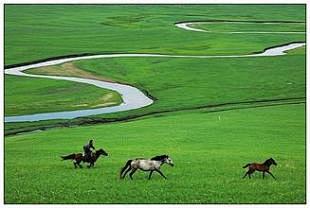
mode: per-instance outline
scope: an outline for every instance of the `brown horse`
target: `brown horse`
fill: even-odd
[[[274,179],[276,179],[270,171],[269,172],[270,167],[272,164],[277,165],[277,164],[273,158],[271,158],[267,160],[262,164],[256,163],[250,163],[244,166],[243,168],[249,167],[248,170],[243,177],[244,178],[245,178],[247,174],[251,179],[251,174],[257,171],[263,172],[263,180],[265,176],[265,172],[266,172],[271,175]]]
[[[94,164],[100,156],[101,155],[108,156],[108,153],[103,150],[104,149],[100,149],[93,153],[92,154],[90,158],[86,158],[82,153],[74,153],[66,156],[62,156],[60,157],[64,160],[73,160],[74,167],[77,168],[78,165],[81,169],[82,167],[80,163],[82,162],[87,163],[89,163],[88,169],[89,168],[93,166],[94,168]]]

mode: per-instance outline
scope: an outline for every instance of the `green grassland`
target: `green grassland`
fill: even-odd
[[[243,5],[244,14],[240,14],[241,5],[167,6],[142,6],[143,13],[139,7],[131,5],[115,6],[111,5],[91,6],[72,6],[56,5],[52,7],[48,5],[31,5],[25,6],[7,5],[5,15],[5,65],[36,60],[44,58],[62,55],[90,52],[102,53],[121,52],[142,52],[176,54],[245,54],[260,51],[267,47],[294,41],[305,41],[305,34],[233,34],[218,34],[193,32],[182,30],[174,26],[175,22],[187,20],[231,19],[237,21],[283,21],[304,22],[304,6],[300,5],[289,6],[281,5]],[[216,76],[223,81],[229,81],[227,88],[219,87],[221,83],[216,79],[212,80],[210,84],[202,80],[204,75],[216,71],[216,67],[243,70],[235,67],[242,61],[246,66],[257,68],[256,59],[231,59],[223,61],[218,65],[219,59],[207,60],[187,59],[143,59],[117,59],[93,61],[81,63],[82,67],[95,74],[104,74],[127,83],[133,84],[142,89],[146,90],[158,99],[155,106],[152,106],[148,112],[155,111],[173,108],[194,107],[207,103],[230,102],[230,98],[239,99],[233,95],[226,95],[224,91],[230,91],[238,87],[236,94],[244,93],[239,86],[235,86],[229,78],[230,72],[224,72]],[[274,31],[290,30],[295,31],[297,26],[301,31],[305,24],[285,23],[274,26]],[[196,88],[186,83],[186,87],[181,86],[187,81],[195,82],[197,78],[190,72],[194,69],[198,69],[201,75],[199,82],[204,83],[202,87]],[[6,87],[6,96],[10,96],[11,92],[15,91],[13,80]],[[208,97],[208,100],[191,99],[187,94],[193,92],[199,96]],[[287,61],[292,68],[294,63],[301,65],[304,61],[290,60],[285,59],[281,64],[286,65]],[[255,89],[246,89],[245,93],[252,92],[241,99],[255,98]],[[176,100],[174,99],[187,87],[185,96],[177,97],[178,105],[166,105]],[[152,83],[159,81],[154,79],[162,76],[170,76],[165,83]],[[9,99],[5,98],[7,108],[4,114],[9,115],[15,109],[9,109]],[[28,108],[23,112],[36,113],[40,109],[34,108]],[[79,99],[81,92],[70,95],[71,100]],[[68,109],[62,105],[51,107],[61,111]],[[244,24],[252,30],[259,27],[255,24]],[[257,90],[261,97],[268,97],[263,90]],[[233,24],[217,24],[222,28],[228,27]],[[219,90],[223,90],[224,97],[217,95]],[[246,80],[251,73],[246,72],[243,79]],[[172,73],[175,69],[182,73],[178,75]],[[168,73],[154,67],[163,67]],[[133,69],[135,75],[140,74],[137,78],[131,75]],[[268,58],[274,67],[277,63]],[[99,70],[97,63],[106,70]],[[16,110],[15,114],[23,114],[22,111]],[[304,80],[299,80],[297,85],[303,84]],[[137,70],[135,63],[142,64]],[[20,95],[15,94],[16,97],[24,97],[24,93]],[[50,109],[51,105],[47,103],[45,108]],[[273,12],[281,8],[282,13]],[[130,73],[127,69],[117,67],[130,67]],[[14,102],[18,105],[23,105],[23,102]],[[34,86],[39,86],[34,78]],[[86,15],[90,10],[93,15]],[[148,76],[147,80],[140,75]],[[296,87],[296,83],[288,88]],[[168,88],[167,92],[159,92]],[[285,72],[291,73],[292,69]],[[239,73],[234,73],[237,78]],[[270,27],[269,24],[262,27]],[[132,15],[139,10],[138,14]],[[17,108],[24,108],[24,105]],[[246,13],[251,11],[251,15]],[[175,93],[179,94],[171,97]],[[172,83],[176,81],[180,83]]]
[[[107,77],[112,80],[133,85],[141,89],[146,89],[151,95],[157,99],[154,105],[135,111],[140,114],[154,112],[178,110],[225,103],[234,103],[267,99],[305,98],[305,48],[301,48],[296,50],[288,55],[279,57],[239,58],[218,58],[211,59],[177,58],[123,58],[101,59],[73,62],[76,67],[90,73],[94,77],[99,79]],[[93,98],[96,100],[103,95],[100,89],[91,91],[92,96],[77,88],[68,89],[65,97],[56,91],[52,94],[47,94],[44,96],[59,97],[60,100],[54,99],[41,99],[41,95],[45,93],[44,87],[41,82],[31,86],[38,93],[39,104],[45,103],[46,108],[33,108],[30,102],[28,106],[24,103],[34,93],[24,93],[27,91],[26,82],[20,81],[23,86],[19,87],[15,80],[6,81],[5,111],[7,115],[14,110],[20,114],[41,112],[48,109],[53,110],[66,110],[76,104],[74,102],[91,103]],[[42,73],[40,69],[30,69],[27,73],[43,74],[50,74],[47,69]],[[65,73],[57,68],[58,75]],[[53,105],[60,102],[64,103],[61,105]],[[44,84],[47,79],[41,79]],[[59,81],[47,81],[56,83]],[[250,79],[255,76],[257,79]],[[88,87],[89,90],[95,87]],[[63,89],[60,85],[58,89]],[[117,102],[121,98],[117,97]],[[68,101],[73,103],[68,105]],[[15,89],[17,85],[19,89]],[[26,78],[32,80],[36,79]]]
[[[5,115],[20,115],[34,113],[54,112],[60,110],[77,110],[87,108],[95,108],[99,105],[105,104],[108,106],[120,104],[122,100],[119,94],[113,91],[103,89],[88,85],[80,84],[80,83],[47,79],[30,78],[11,76],[10,75],[5,77]]]
[[[77,76],[116,81],[133,85],[155,98],[154,105],[136,110],[69,120],[59,120],[5,124],[5,134],[55,127],[45,131],[38,131],[5,137],[5,178],[5,194],[4,199],[6,203],[306,203],[305,188],[305,84],[305,47],[290,51],[287,55],[274,57],[198,59],[194,58],[115,58],[77,61],[68,64],[76,69],[70,72]],[[223,20],[244,21],[278,21],[305,22],[305,5],[152,5],[148,6],[126,5],[29,5],[25,6],[5,5],[5,64],[10,65],[63,55],[83,53],[152,53],[200,55],[233,54],[248,54],[261,51],[267,47],[298,41],[305,41],[305,34],[217,34],[188,31],[175,27],[174,23],[182,21]],[[5,115],[17,115],[45,111],[70,110],[70,105],[85,103],[95,105],[103,96],[112,92],[85,85],[61,81],[17,77],[5,75]],[[136,173],[133,181],[117,179],[120,169],[128,159],[139,157],[150,157],[161,154],[170,154],[176,167],[163,166],[163,171],[169,179],[165,180],[155,173],[153,179],[148,182],[146,173]],[[89,138],[95,138],[95,146],[104,148],[111,156],[100,158],[94,169],[74,169],[70,161],[61,161],[59,156],[80,151]],[[304,23],[285,23],[274,26],[266,25],[261,27],[254,23],[238,25],[222,24],[200,24],[197,28],[211,29],[218,32],[235,31],[239,25],[242,31],[252,31],[256,29],[262,31],[304,31]],[[261,174],[255,173],[253,179],[241,179],[246,170],[241,167],[250,162],[262,162],[272,156],[279,165],[271,169],[277,180],[268,177],[263,180]],[[28,73],[66,75],[61,65],[54,67],[54,71],[45,68],[28,70]],[[79,126],[74,125],[99,123],[103,124]],[[114,93],[115,100],[119,102],[121,98]]]
[[[220,58],[211,59],[175,58],[118,58],[81,61],[73,62],[76,67],[91,74],[98,79],[104,79],[108,78],[118,82],[131,84],[143,90],[146,90],[156,99],[154,104],[148,107],[132,111],[103,115],[91,116],[102,118],[124,118],[134,115],[144,115],[154,113],[198,108],[230,103],[251,102],[265,100],[298,99],[305,100],[305,47],[289,52],[289,55],[278,57],[242,58],[227,58],[224,60]],[[28,71],[31,73],[42,74],[41,69],[33,69]],[[60,71],[52,72],[60,75],[64,72]],[[45,70],[43,74],[50,74]]]
[[[267,100],[269,101],[280,100],[305,100],[305,48],[301,48],[290,52],[288,55],[277,57],[243,58],[218,59],[197,59],[187,58],[183,59],[173,58],[123,58],[103,59],[73,62],[77,68],[79,68],[99,79],[106,79],[107,77],[112,80],[133,85],[143,90],[147,90],[149,94],[156,98],[155,103],[148,107],[131,111],[102,115],[92,116],[92,118],[123,119],[134,116],[135,117],[162,112],[179,111],[185,109],[192,109],[224,104],[234,104],[239,105],[243,102],[251,102]],[[72,121],[62,121],[56,120],[48,123],[44,122],[27,122],[23,124],[5,124],[6,132],[13,132],[20,131],[22,127],[28,130],[39,126],[60,125],[71,123],[76,124],[88,121],[84,118],[79,118]],[[29,113],[34,113],[41,109],[33,109],[30,102],[28,106],[21,102],[16,101],[14,106],[10,105],[10,99],[5,99],[6,110],[13,111],[17,105],[18,109],[27,108]],[[75,94],[73,92],[68,98],[72,97],[71,101],[75,99],[78,103],[82,95],[86,95],[86,99],[82,102],[91,102],[87,95],[80,91]],[[18,97],[15,91],[14,97],[17,101],[21,96],[26,100],[31,94],[22,93]],[[53,100],[45,99],[39,102],[48,108]],[[46,74],[50,74],[37,69],[30,69],[28,73]],[[13,82],[6,90],[7,94],[15,89]],[[66,110],[63,106],[52,106],[56,109]],[[39,91],[41,89],[38,84],[37,86],[31,86]],[[64,73],[60,70],[57,75]],[[99,90],[99,97],[101,96],[100,89]],[[24,113],[20,110],[19,114]],[[71,104],[67,106],[67,110]]]
[[[221,112],[207,113],[203,110],[184,113],[174,113],[164,116],[122,123],[71,128],[65,128],[27,134],[5,138],[5,203],[305,203],[305,105],[295,105],[255,108]],[[134,176],[134,180],[119,180],[118,176],[120,169],[128,159],[138,157],[150,157],[159,154],[169,154],[175,163],[175,167],[163,166],[162,170],[169,179],[165,180],[155,173],[153,179],[148,182],[146,172],[137,172]],[[95,147],[104,149],[111,155],[106,158],[100,158],[94,169],[74,169],[72,163],[68,161],[61,161],[59,156],[73,152],[81,152],[82,146],[90,137],[95,138]],[[279,164],[271,168],[277,180],[268,176],[263,180],[261,174],[256,173],[251,180],[241,178],[246,170],[241,167],[250,162],[262,162],[272,156]]]
[[[214,22],[212,23],[201,23],[192,25],[192,27],[207,30],[205,31],[216,32],[305,32],[306,30],[305,26],[307,26],[303,23],[282,23],[272,24],[272,21],[268,24],[257,23],[243,22],[232,22],[228,23],[222,22]]]
[[[46,5],[5,5],[5,65],[32,61],[57,56],[90,52],[101,53],[126,52],[180,54],[240,54],[263,50],[264,48],[289,42],[306,40],[304,34],[267,34],[237,35],[196,33],[191,31],[185,31],[174,26],[174,23],[182,21],[216,20],[271,21],[292,21],[305,22],[305,5],[299,5],[169,5],[144,5],[140,6],[134,5]],[[285,24],[281,26],[295,32],[295,24]],[[251,27],[257,29],[257,25]]]
[[[234,103],[248,101],[268,99],[301,98],[305,98],[305,63],[304,50],[300,50],[300,53],[292,54],[288,56],[276,57],[246,58],[215,59],[167,58],[122,58],[79,61],[76,64],[78,67],[104,77],[109,77],[120,82],[127,82],[136,86],[142,89],[147,89],[149,93],[157,99],[155,104],[142,110],[147,112],[168,110],[172,111],[187,108],[193,108],[208,105],[213,105],[225,103]]]

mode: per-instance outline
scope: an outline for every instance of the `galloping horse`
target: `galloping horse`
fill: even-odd
[[[82,155],[84,154],[80,153],[75,154],[75,153],[66,156],[62,156],[60,157],[64,160],[73,160],[74,167],[77,168],[78,165],[81,169],[82,167],[80,163],[82,162],[89,163],[89,164],[88,168],[93,167],[94,167],[94,164],[100,156],[101,155],[108,156],[108,153],[103,150],[104,149],[100,149],[93,153],[92,153],[91,157],[87,159]]]
[[[152,173],[155,171],[159,173],[160,175],[166,179],[166,177],[160,170],[161,165],[165,163],[170,164],[168,165],[174,166],[172,159],[167,155],[163,155],[159,156],[156,156],[150,159],[138,158],[137,158],[133,160],[128,160],[126,164],[122,169],[120,173],[120,179],[124,179],[124,178],[129,171],[131,170],[130,174],[129,172],[129,177],[132,179],[133,174],[139,169],[145,171],[150,171],[150,173],[148,179],[151,179]]]
[[[265,176],[265,172],[266,172],[271,175],[274,179],[276,179],[270,171],[269,172],[270,167],[272,164],[277,165],[277,164],[273,158],[271,158],[267,160],[262,164],[256,163],[250,163],[244,166],[243,168],[249,167],[248,170],[243,177],[244,178],[245,178],[247,174],[251,179],[251,174],[255,172],[256,170],[262,172],[263,172],[263,180]]]

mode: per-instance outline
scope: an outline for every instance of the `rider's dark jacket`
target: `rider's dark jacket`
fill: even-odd
[[[84,154],[86,155],[90,155],[92,151],[91,149],[93,149],[94,151],[95,148],[92,143],[87,143],[87,144],[83,146]]]

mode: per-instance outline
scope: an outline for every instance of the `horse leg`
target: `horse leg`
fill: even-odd
[[[265,172],[269,173],[276,181],[276,179],[272,173],[268,171]]]
[[[132,177],[134,173],[135,173],[137,169],[132,169],[132,170],[129,174],[130,178],[133,179]]]
[[[250,180],[251,177],[250,175],[252,174],[252,171],[250,170],[248,170],[243,177],[244,178],[248,175]]]
[[[150,181],[153,171],[155,170],[151,170],[148,178]]]
[[[168,179],[166,177],[160,170],[156,169],[154,170],[157,171],[159,174],[160,172],[160,175],[166,179]]]
[[[126,174],[132,169],[129,165],[129,167],[125,172],[121,178],[125,178]]]
[[[74,158],[73,163],[75,168],[77,168],[77,162]]]
[[[251,174],[255,172],[255,169],[249,169],[248,174],[250,180],[251,178]]]
[[[249,171],[248,175],[249,177],[250,180],[251,178],[251,174],[255,171]]]
[[[244,176],[241,178],[243,179],[247,176],[248,172],[246,172]]]
[[[265,171],[263,171],[263,180],[265,176]]]
[[[83,168],[82,167],[81,163],[80,165],[81,161],[78,161],[77,164],[79,167],[79,168]]]

